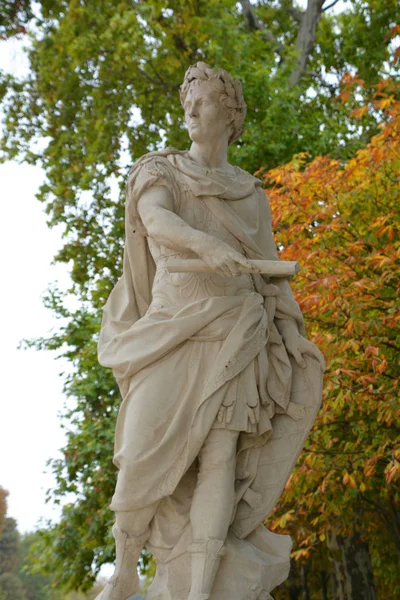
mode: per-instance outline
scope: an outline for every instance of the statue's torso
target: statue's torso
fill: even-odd
[[[169,273],[166,264],[171,257],[178,258],[199,258],[196,254],[189,252],[176,253],[176,250],[171,250],[149,238],[149,247],[157,267],[152,290],[152,301],[151,308],[160,308],[164,306],[178,306],[207,297],[222,296],[232,296],[249,293],[254,290],[254,284],[251,275],[245,274],[234,277],[224,277],[214,273]],[[240,253],[244,254],[242,246],[239,242],[210,211],[207,205],[202,199],[191,194],[189,189],[182,188],[179,200],[176,204],[175,211],[181,218],[193,228],[209,234],[228,244]]]

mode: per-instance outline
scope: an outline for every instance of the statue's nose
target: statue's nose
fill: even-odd
[[[193,103],[189,110],[189,113],[191,117],[194,116],[198,116],[198,107],[197,103]]]

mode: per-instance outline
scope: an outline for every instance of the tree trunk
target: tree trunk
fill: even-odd
[[[308,583],[307,578],[309,570],[309,565],[305,565],[303,564],[301,568],[301,572],[302,592],[302,600],[310,600],[310,596],[308,587]]]
[[[351,536],[346,537],[331,535],[328,546],[332,552],[334,571],[334,600],[377,600],[374,584],[373,574],[370,556],[367,542],[362,540],[359,533],[356,533]]]
[[[322,600],[329,600],[328,591],[328,587],[329,575],[326,571],[322,571],[321,574],[321,584]]]
[[[301,600],[301,589],[298,583],[298,571],[296,563],[294,560],[291,560],[291,566],[288,581],[288,586],[289,596],[290,600]]]
[[[316,33],[317,26],[321,17],[324,0],[308,0],[306,9],[303,13],[300,21],[298,34],[295,49],[298,54],[297,63],[290,76],[289,81],[291,86],[295,86],[300,80],[306,68],[308,60],[315,43]]]

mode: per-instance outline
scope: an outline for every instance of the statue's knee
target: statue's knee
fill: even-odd
[[[209,469],[220,469],[225,470],[235,464],[237,443],[237,436],[236,432],[220,429],[216,429],[211,431],[199,456],[201,468],[204,464]]]

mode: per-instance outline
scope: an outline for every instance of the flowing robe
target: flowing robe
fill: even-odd
[[[169,148],[143,156],[132,168],[128,182],[126,213],[126,236],[123,273],[105,305],[99,343],[99,362],[113,370],[119,384],[123,400],[117,422],[114,462],[120,470],[111,509],[124,511],[138,509],[160,501],[150,542],[160,561],[168,560],[184,551],[187,542],[190,498],[196,479],[196,458],[211,427],[229,427],[240,431],[237,460],[236,487],[236,511],[231,530],[239,539],[251,535],[271,509],[271,493],[264,494],[265,472],[260,480],[260,465],[274,431],[275,415],[283,415],[295,424],[304,419],[308,409],[292,401],[294,364],[287,354],[275,323],[281,318],[295,321],[300,333],[304,334],[303,317],[286,281],[245,274],[225,281],[217,274],[169,274],[165,266],[170,257],[195,258],[194,253],[174,251],[149,238],[136,207],[143,192],[154,185],[168,187],[174,199],[174,212],[194,228],[219,238],[249,258],[279,260],[272,234],[268,200],[259,180],[236,166],[231,174],[197,165],[186,153]],[[289,460],[292,467],[309,428],[295,426],[297,444]],[[289,474],[284,471],[274,484],[274,497],[280,494]]]

